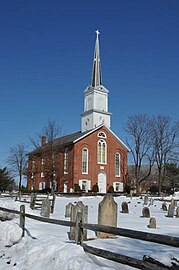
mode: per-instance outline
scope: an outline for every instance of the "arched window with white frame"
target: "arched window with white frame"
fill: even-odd
[[[120,154],[121,153],[117,152],[115,154],[115,176],[120,177]]]
[[[101,130],[98,134],[98,137],[103,138],[107,138],[106,134],[102,131]]]
[[[82,151],[82,173],[84,174],[88,174],[88,149],[87,148],[83,148]]]
[[[107,162],[107,145],[105,141],[103,140],[99,140],[98,143],[98,163],[102,164],[106,164]]]

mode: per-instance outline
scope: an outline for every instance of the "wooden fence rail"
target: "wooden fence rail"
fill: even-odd
[[[89,246],[85,244],[82,245],[82,246],[85,252],[110,260],[126,265],[139,269],[146,270],[158,270],[175,269],[175,270],[179,269],[179,268],[174,268],[155,264],[157,263],[155,262],[149,262],[146,260],[141,260],[137,259],[124,255],[123,255],[105,250]]]
[[[160,244],[168,245],[170,246],[179,247],[179,238],[177,237],[171,237],[166,235],[156,234],[139,231],[132,230],[128,229],[125,229],[117,227],[105,226],[96,224],[92,224],[84,223],[85,224],[80,223],[79,226],[84,229],[84,228],[87,229],[95,231],[103,232],[108,233],[115,235],[118,235],[126,237],[133,238],[141,240],[148,241]]]
[[[23,231],[22,237],[24,236],[25,226],[25,217],[43,222],[59,225],[72,227],[76,227],[76,231],[75,242],[83,247],[84,251],[91,254],[105,258],[119,263],[128,265],[139,269],[146,270],[161,270],[172,269],[179,270],[179,267],[175,265],[170,267],[155,261],[151,261],[146,258],[142,260],[137,259],[124,255],[119,254],[105,250],[89,246],[83,243],[83,229],[87,229],[95,231],[110,233],[110,234],[123,236],[156,243],[170,246],[179,247],[179,237],[172,237],[164,235],[148,233],[144,232],[125,229],[120,228],[116,227],[106,226],[95,224],[82,223],[82,217],[81,213],[77,213],[77,217],[76,222],[46,218],[25,213],[25,205],[20,205],[20,211],[9,209],[0,206],[0,211],[8,212],[20,215],[20,225]]]

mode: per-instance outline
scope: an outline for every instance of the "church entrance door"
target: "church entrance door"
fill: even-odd
[[[98,182],[99,192],[102,193],[106,193],[106,174],[104,172],[100,172],[98,175]]]

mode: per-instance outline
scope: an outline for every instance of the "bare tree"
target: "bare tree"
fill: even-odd
[[[169,116],[156,115],[158,116],[153,116],[152,121],[152,139],[155,156],[155,161],[157,165],[158,169],[158,187],[159,195],[161,192],[162,184],[165,178],[166,170],[166,165],[171,162],[175,161],[176,157],[176,149],[178,145],[179,126],[179,122],[173,123],[172,122]]]
[[[136,193],[139,194],[140,192],[140,184],[147,179],[148,176],[150,175],[152,166],[154,162],[154,157],[151,145],[151,121],[149,117],[145,114],[136,114],[138,115],[133,115],[128,117],[128,119],[125,131],[126,131],[130,138],[130,139],[127,140],[127,144],[129,148],[131,151],[132,156],[134,165],[134,173],[135,181]],[[148,165],[148,167],[147,165],[148,170],[144,176],[142,169],[141,171],[142,164],[144,163],[144,162]]]
[[[27,153],[26,146],[22,143],[14,147],[11,147],[9,153],[10,153],[7,161],[10,167],[10,168],[14,174],[14,176],[18,176],[19,178],[19,189],[20,191],[22,184],[22,179],[24,174],[25,176],[26,171],[27,161]]]
[[[57,124],[54,120],[48,120],[47,125],[43,127],[41,132],[37,134],[36,138],[30,138],[30,140],[33,145],[36,149],[36,153],[38,153],[43,161],[43,172],[46,179],[50,179],[52,192],[53,192],[54,184],[54,179],[56,164],[56,139],[61,136],[62,132],[62,130]]]

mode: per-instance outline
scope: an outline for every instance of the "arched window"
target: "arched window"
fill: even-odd
[[[98,133],[98,137],[104,138],[108,138],[107,137],[105,133],[101,131],[101,132]]]
[[[68,148],[66,148],[64,154],[64,174],[68,174]]]
[[[98,143],[98,163],[106,164],[107,150],[107,146],[105,141],[103,140],[99,140]]]
[[[83,148],[82,151],[82,173],[84,174],[88,174],[88,149],[87,148]]]
[[[115,154],[115,175],[119,177],[120,177],[120,155],[117,151]]]

